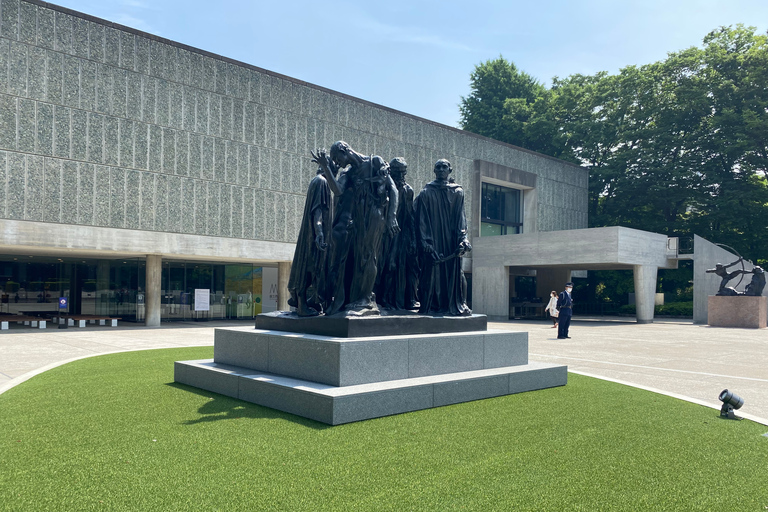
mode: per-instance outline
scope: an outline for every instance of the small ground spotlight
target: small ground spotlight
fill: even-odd
[[[734,410],[741,408],[744,403],[744,399],[725,388],[719,395],[719,400],[723,402],[721,409],[720,415],[722,418],[735,419],[742,419],[734,415]]]

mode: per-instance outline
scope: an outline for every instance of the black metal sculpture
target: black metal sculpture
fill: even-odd
[[[717,263],[715,268],[706,270],[706,273],[714,273],[722,278],[719,289],[716,296],[761,296],[766,284],[765,271],[759,266],[755,266],[751,271],[747,271],[744,266],[743,258],[739,256],[739,259],[727,265]],[[752,279],[743,292],[739,292],[733,287],[728,287],[727,283],[739,275],[743,276],[747,274],[752,274]],[[737,270],[729,273],[727,269],[742,262],[742,269]]]
[[[325,282],[328,247],[327,241],[331,226],[332,210],[331,190],[322,169],[318,169],[316,176],[311,180],[308,188],[302,222],[297,242],[287,288],[290,295],[288,305],[297,308],[298,316],[315,316],[323,312],[327,286]]]
[[[442,159],[437,161],[434,167],[435,180],[427,184],[416,198],[417,240],[420,255],[421,271],[419,282],[420,313],[431,314],[468,315],[472,312],[466,305],[466,281],[461,266],[461,257],[472,249],[467,237],[467,227],[464,209],[464,193],[461,187],[448,179],[452,169],[449,161]]]
[[[766,284],[765,271],[759,266],[755,266],[751,272],[753,276],[749,284],[745,287],[744,295],[751,296],[761,296]]]
[[[377,307],[373,291],[377,275],[377,261],[380,255],[381,243],[385,235],[394,236],[400,231],[396,218],[398,203],[397,189],[388,172],[388,165],[380,156],[365,156],[354,151],[344,141],[338,141],[331,147],[329,156],[322,149],[312,154],[313,160],[322,168],[328,184],[335,197],[335,207],[327,275],[329,301],[325,313],[331,315],[344,309],[363,313],[376,311]]]
[[[418,264],[416,248],[416,234],[414,214],[414,189],[404,180],[407,173],[407,162],[400,156],[390,161],[389,168],[390,175],[397,188],[398,200],[396,219],[401,231],[397,235],[384,238],[382,245],[382,255],[380,262],[376,288],[376,296],[379,306],[393,310],[411,310],[420,308],[417,298]]]
[[[740,257],[739,259],[727,265],[724,265],[717,263],[715,268],[706,270],[706,273],[713,273],[722,278],[717,294],[717,296],[732,296],[739,295],[739,292],[732,287],[727,287],[727,283],[736,277],[745,273],[743,269],[737,270],[729,273],[726,269],[743,262],[743,258]]]
[[[299,316],[331,315],[343,311],[359,315],[378,314],[377,298],[382,307],[393,310],[419,309],[419,313],[434,315],[472,315],[466,303],[467,283],[462,268],[462,256],[472,249],[467,237],[463,189],[450,178],[451,163],[441,158],[434,166],[435,180],[426,185],[415,199],[412,187],[406,183],[407,163],[400,156],[387,164],[380,156],[365,156],[352,150],[347,143],[340,141],[333,144],[328,154],[321,149],[311,154],[319,168],[308,189],[303,218],[288,285],[290,294],[289,305],[295,307]]]

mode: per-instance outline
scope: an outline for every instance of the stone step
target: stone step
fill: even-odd
[[[210,360],[176,361],[175,366],[175,381],[220,394],[334,425],[499,396],[566,385],[567,381],[567,366],[532,362],[521,365],[451,373],[345,386],[334,386],[216,362]]]
[[[253,329],[249,327],[215,329],[214,362],[239,366],[254,370],[336,386],[345,386],[442,374],[523,365],[528,363],[528,336],[526,332],[494,330],[473,332],[344,338]]]

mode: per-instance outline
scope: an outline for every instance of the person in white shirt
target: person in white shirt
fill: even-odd
[[[545,309],[545,311],[548,311],[553,321],[553,325],[552,328],[558,328],[558,317],[559,313],[557,309],[557,305],[558,297],[557,292],[553,290],[550,295],[550,299],[548,304]]]

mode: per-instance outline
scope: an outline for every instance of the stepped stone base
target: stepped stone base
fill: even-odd
[[[567,366],[528,362],[528,333],[498,331],[342,338],[246,328],[215,329],[214,360],[175,362],[175,381],[203,389],[334,425],[486,398],[565,385],[567,381]]]
[[[256,371],[241,367],[216,363],[211,360],[181,361],[175,363],[175,381],[224,395],[294,414],[328,424],[335,425],[464,402],[565,385],[567,381],[567,367],[541,363],[531,363],[517,366],[455,373],[340,387],[333,386]]]
[[[528,346],[527,333],[492,330],[479,332],[343,338],[242,328],[215,329],[214,348],[214,362],[242,367],[334,386],[344,386],[440,374],[520,365],[528,363]]]

